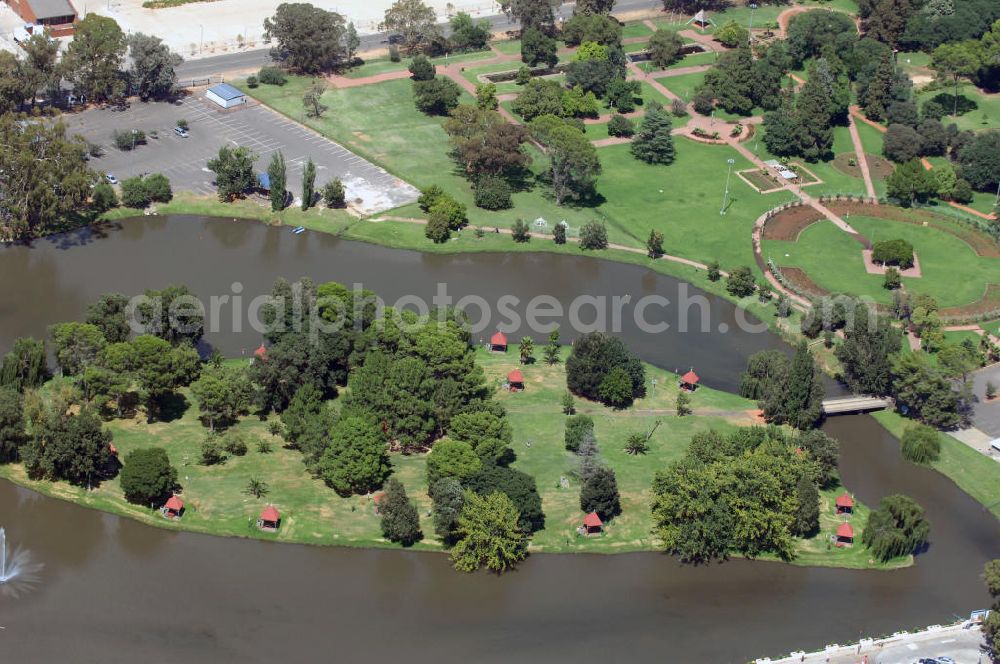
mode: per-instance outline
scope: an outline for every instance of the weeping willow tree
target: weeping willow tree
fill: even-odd
[[[4,356],[0,368],[0,386],[13,388],[18,391],[22,391],[26,388],[39,386],[45,379],[47,371],[46,354],[44,342],[28,337],[23,337],[16,340],[11,351]]]

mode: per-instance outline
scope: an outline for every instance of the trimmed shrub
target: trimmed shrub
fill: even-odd
[[[488,210],[497,210],[508,209],[512,207],[512,190],[508,182],[499,176],[485,175],[478,179],[475,185],[475,195],[474,202],[477,207]]]
[[[897,266],[904,269],[912,267],[914,263],[914,253],[912,244],[902,239],[878,241],[874,244],[872,250],[872,261],[886,265]]]
[[[632,137],[635,133],[635,128],[634,124],[630,119],[618,114],[614,114],[608,124],[607,128],[609,136],[620,137]]]
[[[940,456],[941,445],[938,433],[934,428],[924,425],[917,424],[906,428],[901,439],[901,453],[904,458],[914,463],[925,465],[936,461]]]
[[[257,76],[257,80],[262,84],[282,86],[287,82],[287,78],[285,74],[280,68],[272,66],[265,66],[260,69]]]

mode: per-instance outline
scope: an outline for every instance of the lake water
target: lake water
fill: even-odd
[[[405,658],[414,662],[615,661],[733,662],[954,619],[988,604],[980,576],[983,562],[1000,554],[1000,523],[941,474],[901,462],[897,441],[867,415],[833,418],[824,427],[842,442],[841,473],[845,484],[868,505],[897,490],[912,496],[926,508],[933,527],[930,549],[909,569],[891,572],[809,568],[739,560],[699,567],[683,566],[665,555],[535,555],[509,575],[458,574],[441,554],[297,546],[163,531],[0,483],[0,520],[11,544],[27,546],[44,567],[38,587],[17,599],[0,596],[0,661],[162,662],[382,661]],[[586,258],[538,254],[439,256],[392,250],[309,233],[298,235],[254,223],[178,218],[145,218],[90,232],[0,250],[0,347],[25,334],[42,335],[47,324],[79,318],[95,296],[112,289],[130,294],[171,283],[187,283],[200,297],[229,292],[231,282],[241,281],[245,294],[267,292],[276,276],[361,283],[389,300],[405,295],[431,296],[442,282],[457,296],[549,293],[566,304],[576,295],[677,294],[678,282],[641,268]],[[710,296],[712,332],[644,334],[626,324],[622,333],[644,359],[670,369],[694,367],[708,385],[733,390],[749,353],[783,346],[773,334],[717,333],[719,323],[737,323],[730,303]],[[222,331],[208,339],[230,355],[258,345],[257,334]]]

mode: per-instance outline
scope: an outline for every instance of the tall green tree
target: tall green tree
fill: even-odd
[[[586,137],[583,132],[572,126],[564,125],[554,128],[548,135],[546,145],[549,152],[550,169],[549,174],[557,205],[561,205],[571,200],[577,200],[592,195],[598,175],[602,172],[600,160],[596,150]]]
[[[587,476],[581,484],[580,499],[580,509],[587,513],[596,512],[605,523],[621,513],[620,497],[615,474],[611,468],[602,465]]]
[[[560,0],[500,0],[501,10],[510,18],[519,22],[523,31],[534,28],[544,32],[549,32],[553,29],[555,20],[554,9],[560,4]]]
[[[452,477],[446,477],[431,485],[429,491],[432,502],[432,515],[435,532],[446,546],[451,546],[456,541],[459,518],[464,504],[464,490],[458,480]]]
[[[837,358],[841,363],[845,380],[853,392],[860,394],[869,394],[882,395],[889,394],[891,386],[890,379],[893,356],[901,350],[901,339],[899,331],[893,327],[888,319],[863,304],[858,304],[853,311],[853,325],[844,329],[845,337],[843,343],[839,344],[835,352]]]
[[[21,448],[21,455],[29,477],[35,479],[64,480],[76,485],[93,486],[98,484],[106,477],[111,459],[110,445],[112,438],[111,433],[104,429],[100,420],[91,409],[83,409],[77,414],[67,414],[51,409],[34,428],[29,442]]]
[[[895,494],[881,499],[878,508],[870,512],[862,534],[862,543],[871,550],[873,556],[881,562],[886,562],[894,558],[917,553],[928,540],[930,525],[925,516],[924,511],[913,499],[903,495]]]
[[[23,409],[23,397],[21,393],[10,387],[0,387],[0,464],[8,463],[17,461],[19,457],[19,448],[27,441]]]
[[[32,96],[40,92],[47,97],[52,97],[58,88],[60,80],[59,61],[58,57],[60,45],[59,41],[51,37],[46,30],[41,32],[37,31],[26,40],[19,43],[25,54],[22,69],[25,83]]]
[[[468,572],[475,571],[482,566],[499,573],[510,569],[526,556],[526,539],[519,526],[519,514],[512,500],[502,492],[496,491],[484,497],[471,492],[466,492],[457,530],[457,540],[450,556],[456,569]]]
[[[521,45],[521,60],[530,67],[541,65],[553,68],[558,62],[558,45],[555,38],[535,27],[529,27],[522,32]]]
[[[414,53],[430,44],[440,35],[435,10],[420,0],[396,0],[389,9],[385,10],[384,19],[379,29],[401,35],[403,48],[409,53]]]
[[[816,484],[809,473],[802,473],[796,488],[797,509],[795,525],[796,534],[803,536],[809,536],[819,531],[819,494]]]
[[[280,211],[284,209],[286,200],[287,178],[287,173],[285,161],[282,152],[279,150],[272,155],[267,171],[270,185],[269,196],[272,211]]]
[[[442,479],[448,477],[454,478],[461,482],[480,471],[482,462],[470,443],[460,440],[443,440],[438,442],[432,447],[431,452],[427,459],[427,480],[428,486],[432,486]]]
[[[191,392],[198,402],[202,417],[213,431],[217,425],[226,426],[236,422],[239,416],[247,413],[253,401],[253,388],[244,366],[219,366],[206,366],[197,381],[190,384]]]
[[[57,363],[65,375],[72,376],[80,373],[97,359],[106,344],[106,340],[98,327],[90,324],[73,322],[54,325],[50,330]]]
[[[403,486],[396,478],[390,478],[385,486],[385,493],[379,508],[381,516],[381,529],[384,536],[387,540],[406,546],[410,546],[424,537],[420,528],[419,515],[413,502],[409,499]]]
[[[632,155],[636,158],[649,164],[672,164],[675,158],[675,150],[672,137],[672,124],[670,117],[657,108],[653,108],[648,111],[643,120],[639,130],[634,137],[631,146]]]
[[[331,429],[329,446],[318,463],[317,470],[321,478],[341,496],[367,493],[379,488],[392,472],[385,435],[374,418],[352,416],[339,418]]]
[[[232,148],[226,145],[219,148],[218,155],[208,161],[207,168],[215,173],[219,200],[225,202],[230,202],[237,198],[243,197],[254,185],[256,181],[253,169],[257,156],[253,151],[243,145]]]
[[[348,64],[352,64],[360,46],[361,41],[356,28],[353,22],[349,22],[346,27],[344,39],[345,54]]]
[[[125,82],[122,73],[127,47],[127,37],[114,19],[89,12],[76,26],[73,37],[61,62],[64,75],[73,85],[76,93],[86,95],[89,101],[97,102],[118,97],[125,92]]]
[[[103,295],[93,304],[88,307],[85,322],[97,326],[108,343],[115,343],[127,341],[131,330],[126,316],[129,300],[125,295],[118,293],[109,293]]]
[[[174,93],[177,79],[175,69],[182,64],[183,58],[172,50],[158,37],[139,33],[129,34],[127,40],[129,57],[131,65],[127,73],[130,91],[144,101],[151,99],[159,99],[167,97]]]
[[[820,418],[823,392],[818,369],[806,342],[802,341],[797,348],[788,370],[786,383],[782,386],[775,385],[765,397],[763,404],[764,417],[769,421],[780,423],[787,423],[801,429],[811,428]]]
[[[316,168],[314,163],[310,157],[306,164],[303,173],[303,178],[302,201],[301,206],[304,211],[311,207],[315,196],[315,188]]]
[[[271,57],[294,71],[309,74],[315,74],[331,70],[346,61],[347,57],[345,20],[340,14],[317,7],[307,3],[280,3],[273,16],[264,20],[264,37],[267,42],[276,42],[271,51]]]
[[[166,451],[160,447],[134,449],[125,456],[119,479],[126,500],[131,503],[146,506],[158,504],[170,496],[176,487],[179,473],[171,464]]]
[[[3,358],[0,368],[0,386],[8,387],[20,392],[26,389],[40,386],[47,376],[47,357],[44,342],[30,337],[22,337],[16,339],[11,349]]]
[[[954,87],[954,105],[952,111],[953,116],[958,114],[958,107],[959,87],[961,79],[972,75],[982,66],[981,55],[978,44],[972,41],[967,42],[943,43],[932,52],[930,66],[942,80],[950,80]]]
[[[136,378],[142,390],[149,421],[153,421],[163,413],[163,407],[178,388],[187,385],[198,376],[200,364],[197,352],[193,347],[185,345],[174,347],[164,340],[151,335],[140,335],[131,342],[135,354]]]

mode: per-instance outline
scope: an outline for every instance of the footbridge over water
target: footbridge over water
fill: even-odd
[[[891,400],[886,398],[859,396],[852,396],[827,399],[822,402],[822,412],[826,415],[830,415],[867,412],[889,408],[892,404]]]

